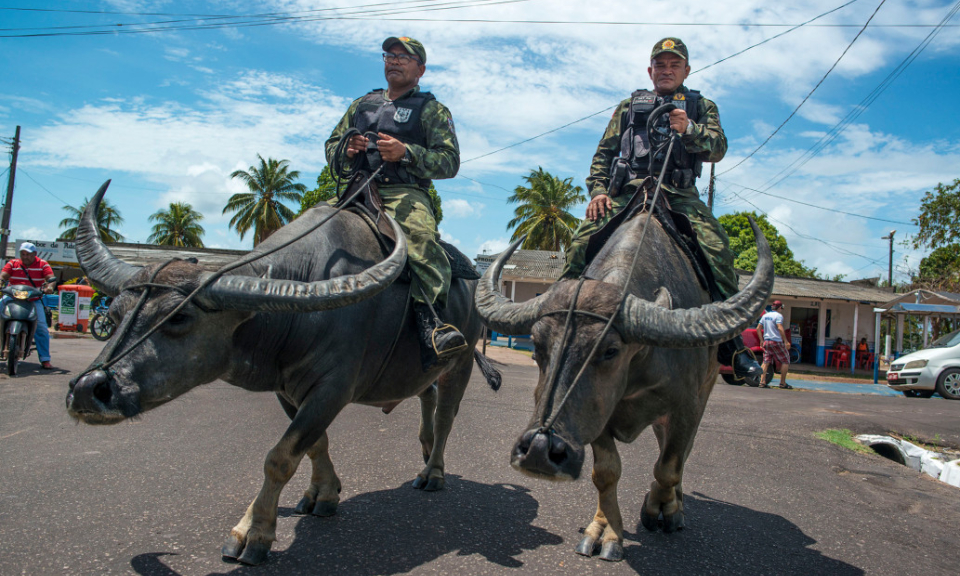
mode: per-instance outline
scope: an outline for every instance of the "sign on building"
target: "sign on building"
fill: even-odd
[[[19,246],[24,242],[32,242],[38,249],[38,256],[52,265],[70,265],[77,267],[79,263],[76,255],[75,242],[50,241],[27,239],[17,239],[15,242],[15,249],[19,252]]]

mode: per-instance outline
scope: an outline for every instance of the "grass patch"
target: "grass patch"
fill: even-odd
[[[828,429],[815,434],[816,437],[842,447],[856,452],[869,454],[875,451],[857,442],[854,438],[850,430],[846,429]]]

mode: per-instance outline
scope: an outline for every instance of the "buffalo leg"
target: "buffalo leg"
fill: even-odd
[[[591,444],[594,456],[594,465],[592,475],[593,482],[598,491],[598,507],[593,520],[585,531],[585,536],[575,551],[579,554],[587,556],[592,555],[596,547],[600,546],[600,559],[610,561],[619,561],[623,559],[623,523],[617,497],[617,487],[622,471],[621,460],[613,438],[605,432]]]
[[[318,393],[302,405],[284,435],[274,448],[269,451],[264,464],[264,482],[258,495],[248,508],[242,519],[232,530],[222,548],[222,557],[230,559],[236,559],[245,564],[256,565],[265,561],[271,546],[276,539],[276,528],[279,497],[283,488],[295,473],[304,454],[312,447],[318,443],[335,416],[348,402],[350,398],[340,398]]]
[[[419,397],[421,409],[421,420],[419,434],[419,440],[421,444],[424,463],[429,462],[430,455],[432,451],[435,437],[434,432],[435,417],[438,393],[436,382],[426,389]]]
[[[653,428],[660,446],[660,455],[654,467],[654,482],[645,498],[641,513],[641,524],[649,530],[656,530],[661,513],[663,522],[662,529],[668,533],[684,527],[684,515],[682,497],[682,476],[684,463],[691,449],[699,423],[699,417],[684,419],[666,417],[654,423]],[[701,411],[691,409],[692,414],[697,414]]]
[[[296,508],[296,512],[300,514],[311,514],[325,517],[335,515],[339,502],[339,494],[341,490],[341,483],[336,474],[328,452],[329,444],[328,435],[325,431],[319,441],[306,452],[312,462],[312,470],[311,483]]]
[[[437,405],[433,419],[434,439],[425,468],[412,483],[414,488],[430,491],[441,490],[444,486],[444,450],[473,366],[473,350],[466,350],[457,360],[438,380]]]

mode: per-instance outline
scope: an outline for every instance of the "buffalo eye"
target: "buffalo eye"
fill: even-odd
[[[603,355],[603,360],[611,360],[618,355],[620,350],[616,347],[607,348]]]
[[[183,313],[177,313],[167,321],[170,325],[177,326],[185,324],[189,320],[189,316]]]

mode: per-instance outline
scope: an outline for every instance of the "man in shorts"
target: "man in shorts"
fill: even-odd
[[[764,314],[761,318],[757,328],[759,334],[763,340],[763,356],[761,381],[759,387],[768,388],[767,368],[772,363],[779,362],[781,366],[780,376],[781,380],[779,387],[785,389],[792,389],[791,385],[787,384],[786,379],[790,362],[789,351],[791,344],[783,328],[783,317],[780,311],[784,305],[778,300],[773,302],[771,311]]]

